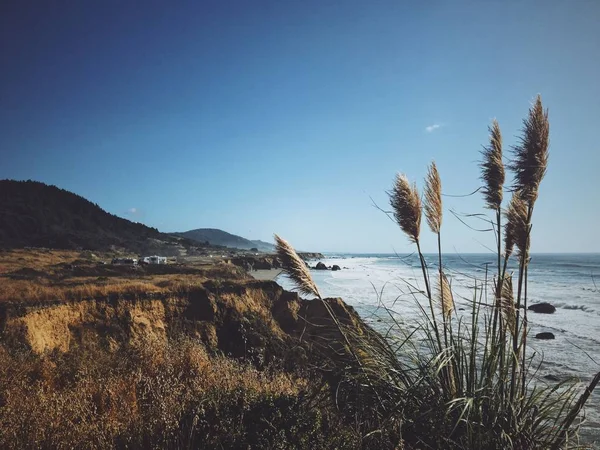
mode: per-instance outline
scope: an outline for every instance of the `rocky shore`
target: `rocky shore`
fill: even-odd
[[[273,254],[251,253],[243,252],[225,260],[248,271],[259,270],[279,269],[281,266],[275,255]],[[299,253],[299,256],[305,261],[319,259],[323,259],[323,255],[320,253]]]

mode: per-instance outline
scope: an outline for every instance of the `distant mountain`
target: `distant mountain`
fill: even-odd
[[[212,245],[218,245],[233,248],[249,250],[255,248],[263,252],[274,252],[275,248],[273,244],[258,240],[249,240],[240,236],[229,233],[219,229],[206,228],[202,228],[184,232],[172,233],[171,234],[179,236],[201,243],[209,243]]]
[[[78,195],[51,185],[33,181],[0,180],[0,248],[41,247],[63,249],[122,250],[139,253],[157,253],[168,256],[186,254],[188,249],[194,246],[201,247],[198,243],[162,233],[156,229],[118,217],[105,211],[95,204]]]

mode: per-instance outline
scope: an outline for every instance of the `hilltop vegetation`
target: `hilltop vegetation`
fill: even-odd
[[[216,245],[206,244],[203,240],[193,241],[180,236],[172,236],[140,223],[136,223],[107,212],[99,206],[72,192],[39,182],[30,181],[0,180],[0,248],[40,247],[58,249],[83,249],[97,251],[125,251],[140,254],[158,253],[169,256],[196,254],[204,249],[213,251],[223,248]]]
[[[62,249],[85,249],[94,250],[121,249],[137,252],[141,252],[151,247],[174,246],[181,244],[174,238],[168,237],[156,229],[118,217],[105,211],[97,205],[78,195],[57,187],[33,181],[0,180],[0,248],[44,247]]]

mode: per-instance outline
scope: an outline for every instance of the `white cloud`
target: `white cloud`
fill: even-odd
[[[425,130],[426,132],[430,133],[438,129],[443,125],[440,124],[433,124],[431,125],[426,127]]]
[[[133,207],[126,210],[125,214],[132,217],[139,217],[142,215],[142,211],[135,207]]]

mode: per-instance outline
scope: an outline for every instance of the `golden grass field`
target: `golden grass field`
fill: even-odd
[[[237,267],[222,261],[211,263],[171,264],[163,266],[148,266],[142,267],[114,266],[109,263],[112,258],[112,254],[57,250],[37,249],[0,250],[0,302],[10,302],[32,304],[51,301],[66,301],[115,296],[130,296],[165,293],[188,288],[190,285],[199,284],[209,279],[243,279],[249,277]]]

